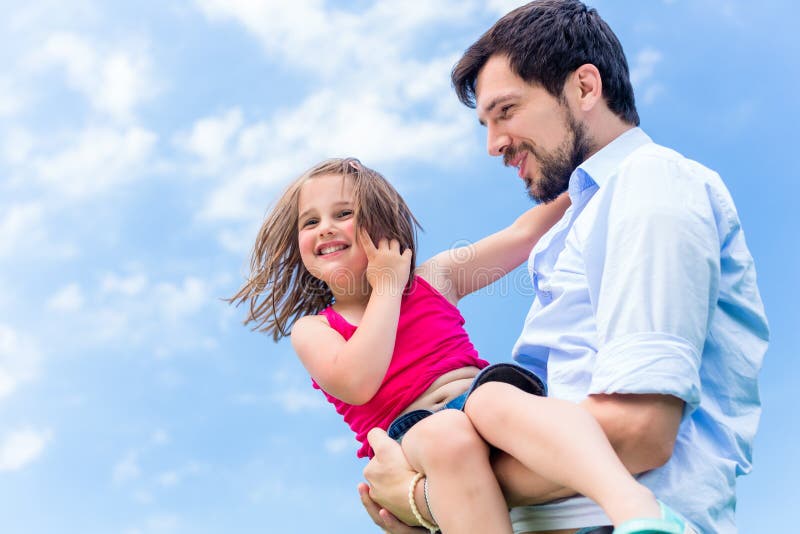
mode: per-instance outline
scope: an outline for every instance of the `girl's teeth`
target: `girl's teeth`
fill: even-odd
[[[321,255],[324,255],[341,250],[342,250],[346,247],[342,245],[342,246],[329,247],[321,249],[320,252]]]

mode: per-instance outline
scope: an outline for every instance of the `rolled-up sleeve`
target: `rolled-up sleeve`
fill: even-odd
[[[621,168],[619,175],[597,194],[598,223],[586,229],[584,256],[590,295],[597,323],[599,345],[589,393],[651,393],[672,395],[686,401],[688,415],[700,403],[699,367],[711,314],[716,304],[720,269],[720,246],[717,222],[704,184],[693,175],[691,166],[665,158],[649,155]]]

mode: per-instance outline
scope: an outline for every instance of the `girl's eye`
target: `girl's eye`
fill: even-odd
[[[306,219],[306,220],[302,222],[301,227],[305,227],[313,225],[317,223],[317,220],[313,218],[309,218],[311,219]]]
[[[344,209],[346,210],[342,210],[339,214],[339,217],[342,218],[348,217],[353,215],[353,210],[351,209]]]

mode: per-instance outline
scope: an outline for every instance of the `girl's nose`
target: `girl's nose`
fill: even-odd
[[[333,234],[333,227],[331,221],[328,219],[323,219],[320,223],[318,227],[319,235],[322,236],[329,235]]]

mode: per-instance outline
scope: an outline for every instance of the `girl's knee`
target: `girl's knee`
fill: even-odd
[[[516,395],[525,393],[511,385],[499,382],[489,382],[482,385],[472,392],[467,400],[464,411],[474,425],[480,427],[481,424],[491,422],[497,423],[498,421],[508,419]]]
[[[488,457],[488,447],[472,425],[467,415],[458,410],[447,409],[436,413],[420,422],[403,438],[403,445],[413,446],[425,464],[443,465],[451,463],[457,466],[469,457],[477,455]]]

